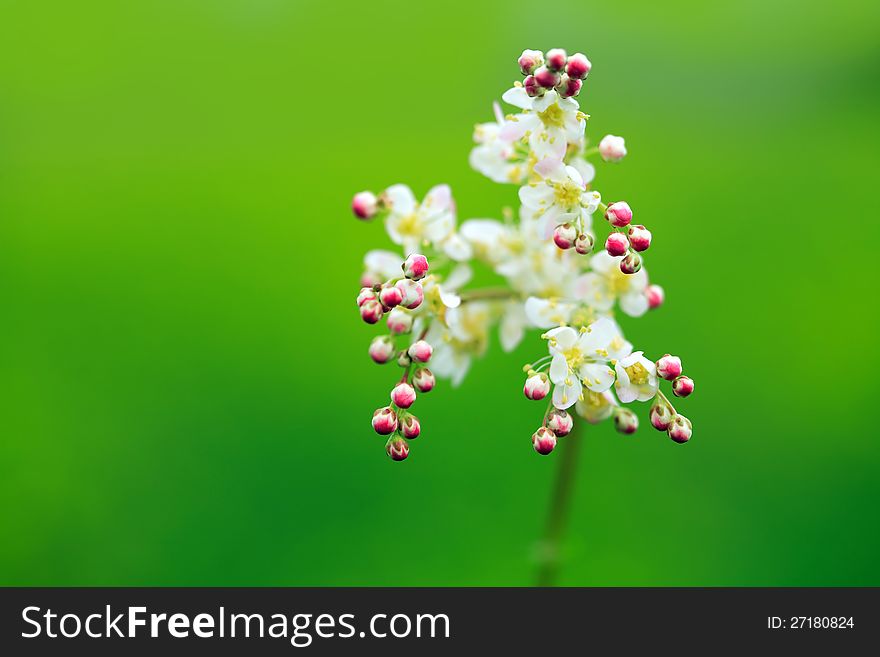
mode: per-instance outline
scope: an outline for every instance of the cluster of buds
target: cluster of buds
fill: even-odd
[[[408,409],[415,403],[417,391],[424,394],[435,387],[435,376],[425,365],[431,358],[434,348],[424,339],[424,334],[403,349],[398,348],[397,337],[412,332],[413,316],[407,311],[417,308],[423,301],[423,291],[419,281],[427,275],[429,266],[426,256],[419,254],[410,254],[402,265],[403,277],[370,287],[362,288],[357,299],[362,318],[368,323],[374,324],[387,312],[387,325],[391,334],[376,336],[372,341],[368,351],[372,360],[378,364],[384,364],[395,360],[405,373],[390,393],[391,404],[376,410],[373,415],[372,425],[377,434],[389,436],[386,445],[386,453],[395,461],[405,460],[409,453],[409,441],[420,436],[420,421]]]
[[[563,98],[575,97],[579,94],[584,80],[590,72],[591,64],[585,55],[578,53],[568,56],[564,49],[555,48],[548,51],[545,56],[543,52],[538,50],[524,50],[518,61],[520,69],[525,78],[523,85],[529,97],[543,96],[547,91],[554,90]]]
[[[653,427],[659,431],[665,431],[673,441],[680,444],[688,441],[692,434],[692,425],[690,420],[677,412],[667,397],[659,390],[650,411],[650,420]],[[693,392],[694,384],[692,379],[684,375],[681,361],[679,357],[666,354],[656,362],[657,376],[671,382],[673,395],[683,398],[688,396]]]
[[[563,250],[574,249],[578,254],[587,255],[592,252],[594,243],[594,236],[588,232],[581,232],[578,227],[571,223],[565,223],[557,226],[553,233],[553,240],[557,247]]]
[[[535,451],[543,456],[549,454],[557,447],[557,439],[568,435],[572,430],[574,425],[571,415],[564,410],[552,409],[545,416],[541,427],[532,434],[532,444]]]
[[[642,260],[639,254],[651,246],[652,234],[644,225],[632,224],[633,213],[628,203],[624,201],[618,201],[610,204],[606,207],[604,216],[613,230],[609,235],[605,244],[605,248],[609,255],[617,257],[623,256],[619,263],[620,271],[626,274],[633,274],[639,271],[642,265]]]

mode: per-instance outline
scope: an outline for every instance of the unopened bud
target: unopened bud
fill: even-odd
[[[682,366],[680,358],[669,354],[666,354],[656,362],[657,375],[658,375],[664,379],[672,381],[682,373]]]
[[[423,290],[420,283],[409,279],[403,279],[397,282],[396,286],[400,289],[403,294],[403,300],[400,304],[409,309],[414,309],[421,305],[423,298]]]
[[[566,64],[567,54],[565,49],[555,48],[548,51],[546,57],[546,66],[552,71],[557,72],[562,71]]]
[[[433,348],[429,343],[424,340],[418,340],[409,346],[408,353],[413,360],[424,363],[429,361],[433,352]]]
[[[369,355],[375,363],[382,364],[387,363],[394,356],[396,349],[393,339],[389,336],[377,336],[372,341],[369,348]]]
[[[380,302],[374,299],[367,299],[360,307],[360,313],[363,320],[364,321],[369,324],[375,324],[382,318],[384,311]]]
[[[429,268],[429,264],[427,258],[421,254],[410,254],[406,259],[402,266],[405,277],[416,281],[420,280],[426,276]]]
[[[646,250],[651,246],[652,233],[643,225],[631,225],[628,231],[628,236],[633,249],[636,251],[641,252]]]
[[[402,414],[400,421],[400,432],[403,436],[405,438],[410,440],[416,438],[420,435],[420,424],[417,417],[409,413]]]
[[[393,285],[389,285],[381,289],[379,293],[379,299],[384,308],[390,309],[395,307],[403,301],[403,294],[400,289]]]
[[[694,389],[694,381],[690,378],[686,376],[679,376],[673,381],[672,386],[673,393],[678,397],[684,398],[690,395]]]
[[[398,356],[397,362],[400,367],[405,368],[410,367],[412,360],[406,351],[401,351]]]
[[[692,432],[692,425],[689,419],[682,415],[676,414],[669,425],[667,431],[670,438],[674,441],[681,444],[686,442],[691,438]]]
[[[392,402],[397,406],[404,409],[409,408],[416,401],[416,393],[412,386],[405,382],[401,382],[392,389],[390,396]]]
[[[409,451],[409,447],[406,441],[402,438],[398,436],[390,439],[386,444],[386,452],[391,459],[395,461],[403,461],[408,457]]]
[[[582,233],[575,239],[575,249],[578,254],[585,255],[591,253],[594,245],[594,239],[592,235],[588,233]]]
[[[625,274],[633,274],[638,272],[641,268],[641,258],[636,252],[630,252],[620,261],[619,266],[620,271]]]
[[[545,90],[539,85],[536,79],[533,75],[529,75],[523,82],[524,89],[529,97],[537,97],[543,95]]]
[[[619,433],[626,434],[633,434],[638,428],[638,418],[634,412],[627,408],[616,408],[614,414],[613,419],[615,428]]]
[[[581,80],[586,78],[591,69],[591,63],[585,55],[581,53],[575,53],[568,58],[566,68],[566,72],[571,78]]]
[[[525,382],[523,392],[528,399],[535,400],[542,400],[549,394],[551,386],[550,382],[546,373],[541,372],[528,377]]]
[[[545,66],[541,66],[534,73],[534,78],[539,86],[549,90],[554,88],[559,83],[560,75],[556,72],[554,72]]]
[[[555,87],[561,98],[570,98],[578,95],[582,86],[581,80],[569,77],[567,74],[563,73],[560,78],[559,82]]]
[[[415,388],[420,392],[426,393],[430,391],[435,387],[436,381],[435,377],[431,371],[427,368],[422,367],[415,370],[412,377],[412,382]]]
[[[570,414],[563,410],[554,409],[547,415],[547,428],[551,430],[557,437],[563,437],[569,434],[573,428],[573,420]]]
[[[352,202],[352,210],[356,217],[366,220],[372,219],[376,215],[378,207],[378,199],[372,192],[364,191],[354,195]]]
[[[398,424],[398,419],[394,410],[390,406],[378,409],[374,412],[372,420],[372,425],[375,431],[382,435],[387,435],[396,431]]]
[[[626,156],[627,152],[625,145],[625,141],[623,137],[615,136],[610,134],[603,137],[598,146],[600,154],[605,161],[618,162]]]
[[[536,432],[532,434],[532,441],[535,451],[542,455],[546,455],[550,453],[555,449],[557,442],[556,435],[550,430],[544,427],[540,427]]]
[[[375,291],[370,287],[364,286],[360,291],[357,297],[357,303],[359,307],[363,305],[366,301],[371,300],[377,300],[377,295]]]
[[[658,398],[650,410],[650,421],[653,427],[660,431],[666,431],[671,423],[674,415],[670,406],[666,403]]]
[[[613,232],[608,237],[605,244],[606,251],[612,256],[621,256],[628,252],[629,244],[627,237],[621,233]]]
[[[632,220],[633,214],[629,205],[624,201],[620,201],[609,204],[604,215],[611,225],[620,228],[627,226]]]
[[[518,64],[523,75],[528,76],[532,74],[539,67],[543,65],[544,61],[543,51],[537,50],[533,50],[525,49],[518,60]]]
[[[665,297],[664,289],[660,286],[655,284],[650,284],[645,290],[645,294],[647,298],[649,309],[655,309],[659,307],[663,304]]]
[[[557,247],[563,250],[569,249],[573,247],[578,235],[576,228],[571,223],[564,223],[556,227],[553,233],[553,240]]]
[[[392,333],[398,335],[408,333],[412,330],[413,318],[411,314],[398,307],[394,307],[389,313],[387,319],[387,327]]]

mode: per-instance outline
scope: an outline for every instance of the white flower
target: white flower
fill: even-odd
[[[614,384],[615,372],[608,364],[607,344],[616,336],[616,327],[612,321],[606,318],[601,318],[579,332],[570,327],[560,327],[547,332],[548,346],[552,358],[548,376],[554,384],[553,403],[557,408],[566,409],[575,404],[581,398],[584,387],[593,392],[604,392]]]
[[[397,184],[385,190],[384,195],[390,207],[390,212],[385,221],[386,230],[394,243],[402,245],[406,255],[420,251],[425,242],[440,244],[454,233],[455,227],[455,208],[450,189],[447,185],[438,185],[430,190],[421,204],[417,203],[411,190],[407,185]]]
[[[658,384],[655,364],[643,356],[643,352],[637,351],[617,361],[615,367],[617,378],[615,388],[617,395],[621,402],[628,403],[636,400],[645,401],[652,399],[657,394]]]
[[[521,187],[519,191],[519,196],[523,206],[532,211],[536,219],[541,220],[541,231],[544,238],[549,238],[557,225],[568,222],[589,221],[589,217],[597,208],[601,198],[598,192],[586,190],[586,184],[580,172],[574,166],[560,166],[548,172],[544,180]]]
[[[578,414],[592,424],[596,424],[608,418],[612,415],[614,408],[619,405],[610,389],[600,394],[589,390],[583,394],[583,398],[576,403],[575,409]]]
[[[555,299],[547,299],[535,297],[530,297],[526,300],[524,308],[525,314],[528,320],[534,327],[541,328],[547,328],[558,327],[569,323],[571,315],[575,308],[574,304],[561,302]]]
[[[364,264],[365,270],[368,274],[372,274],[384,281],[395,278],[399,278],[402,272],[401,267],[403,260],[399,254],[384,250],[371,250],[366,253],[364,257]]]
[[[497,102],[492,104],[496,119],[495,122],[479,124],[475,127],[474,140],[477,145],[471,151],[469,159],[472,168],[498,183],[513,183],[520,184],[527,179],[528,169],[525,155],[517,152],[512,138],[506,134],[510,131],[504,129],[506,121]]]
[[[461,303],[461,297],[456,293],[458,289],[466,284],[472,278],[472,271],[469,265],[463,263],[458,265],[443,279],[433,273],[421,281],[424,294],[424,302],[422,306],[426,312],[430,312],[443,319],[445,318],[445,309],[457,308]]]
[[[572,98],[561,99],[557,92],[552,90],[540,97],[530,98],[522,87],[514,87],[502,95],[504,101],[523,110],[522,113],[509,117],[500,131],[500,138],[514,142],[527,137],[534,158],[536,170],[540,172],[543,167],[551,168],[560,163],[565,155],[568,144],[581,144],[585,127],[585,115],[580,112],[578,103]]]
[[[435,348],[430,363],[431,371],[437,376],[451,379],[452,385],[456,387],[460,384],[470,367],[473,357],[482,355],[485,351],[488,341],[488,334],[491,318],[491,312],[488,304],[480,302],[471,302],[446,310],[446,325],[439,321],[433,321],[424,339]]]
[[[593,271],[580,276],[574,286],[574,294],[576,298],[600,311],[609,311],[617,299],[622,311],[629,316],[636,317],[643,315],[648,309],[648,301],[645,291],[648,285],[648,277],[645,267],[633,274],[625,274],[618,268],[623,256],[612,256],[603,250],[590,259],[590,266]]]

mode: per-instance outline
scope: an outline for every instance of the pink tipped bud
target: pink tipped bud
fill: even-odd
[[[565,250],[572,248],[578,235],[576,228],[571,223],[564,223],[556,227],[553,233],[553,241],[560,249]]]
[[[433,348],[429,343],[424,340],[418,340],[409,346],[408,353],[412,360],[418,362],[425,363],[429,361],[433,352]]]
[[[587,57],[581,53],[575,53],[568,58],[566,68],[566,72],[572,79],[582,80],[586,78],[591,69],[591,63]]]
[[[666,431],[673,420],[673,412],[670,406],[658,398],[655,402],[650,411],[650,420],[653,427],[660,431]]]
[[[398,419],[396,414],[390,406],[378,409],[374,412],[372,420],[372,425],[375,431],[381,435],[387,435],[393,433],[398,428]]]
[[[390,336],[377,336],[372,341],[369,348],[369,354],[373,361],[379,364],[384,364],[390,361],[396,352],[396,348],[394,342]]]
[[[638,418],[634,412],[626,408],[617,408],[614,413],[613,419],[615,428],[619,433],[626,434],[631,434],[637,431],[638,427]]]
[[[579,234],[575,241],[575,249],[578,254],[585,255],[591,253],[594,245],[594,239],[592,235],[588,233]]]
[[[403,279],[397,282],[396,286],[400,289],[403,294],[403,300],[400,304],[409,309],[414,309],[421,305],[423,298],[423,290],[421,284],[415,281],[408,279]]]
[[[623,159],[627,153],[625,146],[625,141],[623,137],[611,135],[606,135],[600,142],[598,147],[600,154],[605,161],[617,162]]]
[[[531,400],[542,400],[549,394],[551,386],[547,374],[542,372],[533,374],[526,379],[523,390],[525,397]]]
[[[385,308],[390,309],[400,304],[403,300],[403,294],[401,290],[395,286],[389,285],[381,289],[379,293],[379,300]]]
[[[534,78],[539,86],[547,90],[552,89],[560,82],[560,75],[557,73],[550,70],[545,66],[542,66],[537,69],[534,74]]]
[[[643,225],[631,225],[628,231],[628,236],[633,249],[636,251],[641,252],[646,250],[651,246],[652,233]]]
[[[545,90],[538,83],[536,79],[533,75],[529,75],[523,82],[524,89],[529,97],[537,97],[543,95]]]
[[[435,377],[431,371],[427,368],[422,367],[415,370],[412,377],[412,382],[415,388],[420,392],[426,393],[430,391],[435,387],[436,381]]]
[[[559,82],[555,87],[561,98],[570,98],[578,95],[582,86],[581,80],[571,78],[566,74],[562,74]]]
[[[546,455],[550,453],[555,449],[557,442],[556,435],[550,430],[544,427],[540,427],[532,436],[532,441],[535,451],[542,455]]]
[[[547,51],[546,62],[546,66],[552,71],[557,72],[562,71],[566,64],[567,54],[565,50],[559,48],[555,48]]]
[[[656,362],[657,374],[661,377],[670,381],[681,375],[682,371],[682,366],[680,358],[669,354],[666,354]]]
[[[388,328],[393,334],[398,335],[408,333],[412,331],[413,318],[411,314],[396,306],[388,315],[386,323]]]
[[[354,195],[352,202],[352,208],[354,215],[360,219],[367,220],[371,219],[376,215],[378,207],[378,199],[372,192],[364,191]]]
[[[360,291],[357,298],[357,303],[359,307],[363,305],[366,301],[371,300],[377,300],[377,295],[375,291],[370,287],[364,286]]]
[[[619,266],[620,271],[625,274],[636,274],[641,268],[641,258],[636,252],[630,252],[620,261]]]
[[[370,299],[365,301],[360,307],[360,313],[363,320],[364,321],[369,324],[375,324],[382,318],[384,311],[380,302],[374,299]]]
[[[689,419],[682,415],[676,414],[669,425],[667,431],[670,438],[677,443],[681,444],[686,442],[692,437],[692,425]]]
[[[608,206],[604,215],[611,225],[620,228],[627,226],[632,220],[633,214],[629,205],[625,201],[613,202]]]
[[[660,286],[655,284],[651,284],[646,288],[645,293],[648,300],[649,309],[655,309],[659,307],[663,304],[665,297],[664,289]]]
[[[427,258],[421,254],[410,254],[406,259],[402,266],[405,277],[416,281],[420,280],[426,276],[429,268],[429,264]]]
[[[606,251],[612,256],[621,256],[626,253],[629,247],[629,243],[627,237],[621,233],[613,232],[608,237],[605,244]]]
[[[539,50],[533,50],[525,49],[518,60],[518,64],[523,75],[528,76],[532,74],[538,68],[543,65],[544,61],[543,52]]]
[[[386,452],[391,459],[395,461],[403,461],[408,457],[409,451],[409,447],[406,441],[400,437],[395,437],[390,439],[386,444]]]
[[[570,414],[563,410],[555,409],[547,415],[547,428],[551,430],[557,437],[563,437],[569,434],[573,428],[573,420]]]
[[[684,376],[679,376],[672,382],[672,389],[675,396],[683,398],[688,396],[694,391],[694,382],[690,377]]]
[[[397,406],[404,409],[409,408],[416,401],[416,393],[413,387],[407,383],[401,382],[392,389],[390,396],[392,402]]]
[[[420,424],[417,417],[409,413],[402,414],[400,421],[400,432],[404,438],[411,440],[417,438],[420,434]]]

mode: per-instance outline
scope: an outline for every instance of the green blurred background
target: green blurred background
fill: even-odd
[[[534,557],[559,456],[539,458],[528,443],[541,412],[521,396],[521,365],[541,350],[533,334],[512,357],[502,354],[496,340],[459,389],[443,385],[417,405],[424,431],[406,464],[391,463],[368,423],[374,408],[384,403],[393,373],[370,363],[365,350],[373,331],[359,320],[354,304],[363,250],[390,245],[380,226],[358,223],[348,214],[351,193],[407,181],[420,196],[437,181],[451,183],[462,218],[496,215],[516,198],[516,188],[495,185],[467,167],[473,123],[491,119],[491,103],[518,77],[514,60],[524,47],[584,50],[595,64],[580,101],[591,114],[588,135],[623,134],[631,153],[622,165],[599,167],[597,186],[607,198],[625,197],[655,233],[647,269],[668,290],[665,308],[639,320],[622,319],[629,338],[653,354],[679,353],[697,382],[697,394],[679,406],[695,423],[694,439],[681,448],[648,427],[626,438],[606,426],[589,429],[583,450],[560,582],[581,585],[880,585],[880,454],[874,396],[878,390],[878,295],[871,246],[877,242],[878,102],[880,98],[880,5],[875,2],[487,2],[443,3],[228,1],[6,2],[0,13],[0,584],[50,585],[523,585],[534,581]]]

